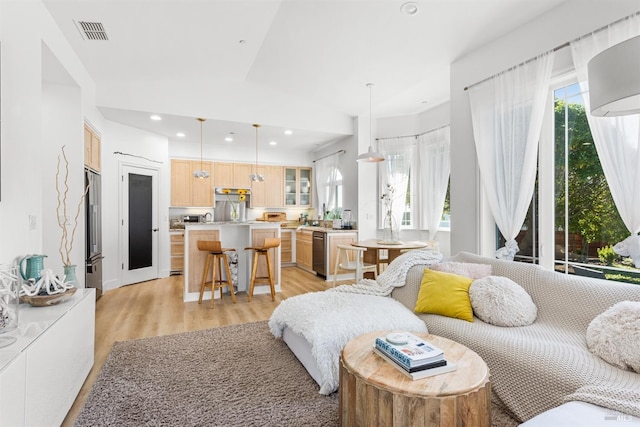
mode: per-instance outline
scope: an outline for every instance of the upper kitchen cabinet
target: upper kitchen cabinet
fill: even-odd
[[[252,207],[283,207],[283,188],[282,184],[283,180],[283,166],[277,166],[265,165],[263,166],[258,166],[257,173],[262,174],[264,178],[264,182],[256,181],[251,183],[252,200]]]
[[[311,168],[306,168],[300,167],[298,168],[285,168],[284,172],[285,184],[285,206],[311,206]]]
[[[84,163],[86,167],[97,172],[100,172],[101,155],[100,154],[101,139],[86,123],[84,126]]]
[[[252,165],[244,163],[234,163],[234,188],[251,188],[251,184],[250,175],[252,172]]]
[[[171,159],[171,206],[196,207],[213,207],[213,186],[212,182],[213,170],[213,164],[209,161]],[[200,179],[193,177],[194,170],[201,168],[210,173],[210,178]]]
[[[214,187],[247,188],[251,188],[250,175],[252,171],[252,165],[247,163],[233,163],[215,162]]]

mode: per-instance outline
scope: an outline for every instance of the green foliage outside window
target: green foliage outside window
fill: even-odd
[[[579,260],[586,261],[588,257],[588,244],[596,242],[608,243],[622,241],[629,233],[619,215],[610,193],[589,127],[584,106],[579,103],[567,103],[563,100],[555,99],[555,128],[556,142],[555,146],[556,186],[556,206],[563,207],[565,203],[564,170],[565,129],[568,133],[568,191],[569,195],[568,214],[568,229],[570,234],[581,236],[581,247],[578,254]],[[565,222],[564,209],[559,207],[556,211],[556,230],[563,230]],[[565,125],[565,105],[567,117]]]

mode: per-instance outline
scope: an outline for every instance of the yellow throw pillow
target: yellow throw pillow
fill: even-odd
[[[425,269],[423,276],[419,293],[414,312],[419,313],[424,313],[437,314],[473,322],[473,312],[469,296],[469,289],[473,279],[464,276],[448,273]]]

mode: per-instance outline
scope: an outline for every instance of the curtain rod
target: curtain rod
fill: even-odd
[[[441,126],[421,133],[412,135],[398,136],[394,137],[382,138],[377,138],[374,140],[378,141],[380,140],[395,139],[409,138],[413,137],[416,138],[419,136],[427,134],[451,126],[448,124]]]
[[[640,11],[635,13],[627,16],[617,20],[611,23],[601,27],[582,36],[572,40],[573,41],[566,42],[552,49],[551,51],[555,52],[566,47],[570,46],[572,42],[579,40],[589,34],[593,34],[603,30],[609,27],[632,17],[640,15]],[[510,71],[514,69],[530,62],[536,59],[535,57],[521,63],[517,65],[495,74],[477,82],[463,88],[466,91],[471,88],[487,81],[493,78],[502,73]]]
[[[346,150],[342,149],[332,153],[331,153],[317,159],[313,160],[313,163],[315,163],[315,162],[331,156],[338,154],[342,154],[346,152]]]
[[[494,78],[500,74],[513,70],[530,62],[534,61],[538,57],[534,57],[500,72],[486,78],[463,88],[466,91],[471,88],[483,83]],[[563,48],[570,46],[570,42],[567,42],[554,48],[549,52],[555,52]]]

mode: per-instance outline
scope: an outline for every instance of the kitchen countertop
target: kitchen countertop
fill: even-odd
[[[350,233],[357,232],[357,229],[334,229],[330,227],[300,225],[293,223],[280,223],[282,229],[292,229],[290,230],[304,229],[314,231],[337,233]],[[243,225],[258,224],[262,225],[271,224],[276,224],[275,222],[255,221],[237,222],[230,221],[226,222],[210,222],[190,223],[184,224],[188,226],[211,225]],[[170,228],[169,232],[183,232],[185,228]]]
[[[334,229],[329,227],[313,226],[301,226],[298,228],[302,229],[314,231],[324,232],[329,233],[355,233],[358,231],[355,229]]]

